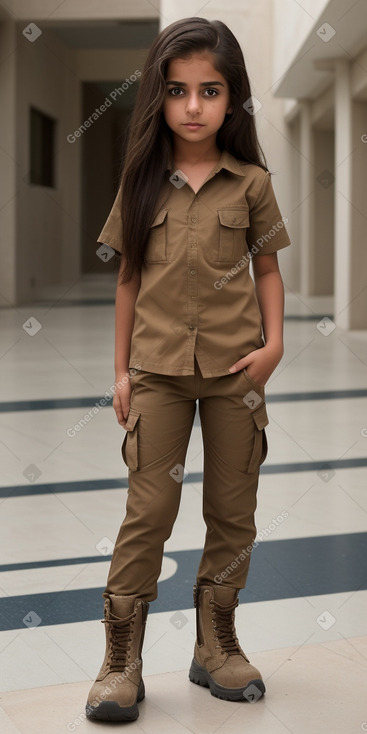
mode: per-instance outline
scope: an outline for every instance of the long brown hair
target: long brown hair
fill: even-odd
[[[250,84],[241,48],[236,38],[227,26],[219,20],[210,21],[200,17],[191,17],[176,21],[161,31],[150,48],[139,84],[139,88],[130,120],[121,178],[122,194],[122,205],[121,209],[123,240],[124,263],[120,263],[121,284],[130,280],[135,268],[140,272],[144,259],[144,253],[157,201],[164,178],[169,156],[172,152],[172,133],[164,118],[162,107],[166,93],[165,79],[169,60],[176,58],[188,58],[192,53],[206,51],[211,53],[213,65],[228,82],[233,113],[226,115],[223,123],[217,133],[217,144],[220,150],[225,149],[239,160],[258,165],[267,171],[266,159],[257,136],[254,115],[245,111],[243,105],[251,96]]]

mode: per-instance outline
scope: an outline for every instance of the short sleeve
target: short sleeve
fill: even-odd
[[[265,176],[258,195],[252,207],[249,212],[249,226],[246,237],[249,250],[254,247],[254,255],[269,254],[281,249],[291,244],[290,239],[277,203],[269,172],[265,172]]]
[[[111,210],[100,234],[97,240],[97,242],[109,245],[111,247],[121,253],[122,253],[122,230],[121,207],[121,201],[122,189],[120,185]]]

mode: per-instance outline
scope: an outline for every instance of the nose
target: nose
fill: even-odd
[[[192,115],[196,114],[201,111],[201,101],[199,96],[196,92],[192,91],[194,92],[190,93],[187,99],[187,112]]]

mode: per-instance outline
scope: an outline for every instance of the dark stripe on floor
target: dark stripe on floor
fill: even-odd
[[[316,391],[310,392],[288,393],[282,393],[266,395],[266,403],[291,402],[302,402],[328,400],[349,399],[354,399],[362,397],[362,398],[367,397],[367,389],[359,388],[361,389],[346,390],[348,389],[342,390]]]
[[[89,480],[50,483],[48,484],[11,486],[0,488],[0,498],[12,498],[24,496],[34,496],[39,495],[77,492],[96,491],[111,489],[126,489],[128,486],[128,480],[124,478],[119,479]]]
[[[108,395],[108,397],[105,396],[74,398],[44,399],[0,402],[0,413],[29,411],[52,410],[59,410],[80,408],[101,407],[112,407],[112,403],[113,395]],[[100,404],[102,398],[110,403],[105,406]]]
[[[113,556],[109,555],[103,555],[99,554],[95,556],[83,556],[79,557],[44,560],[27,562],[23,562],[4,564],[0,564],[0,573],[34,569],[39,568],[47,568],[60,566],[79,565],[102,562],[109,562]]]
[[[97,298],[68,300],[52,301],[43,300],[33,301],[28,304],[22,304],[22,308],[31,308],[34,310],[37,308],[45,308],[52,309],[50,308],[89,306],[102,306],[106,305],[113,306],[115,305],[115,298],[109,298]],[[324,318],[320,316],[319,319]]]
[[[0,413],[31,411],[58,410],[81,408],[89,408],[98,406],[100,408],[112,408],[112,402],[113,396],[105,396],[74,398],[44,399],[34,400],[10,401],[4,401],[0,403]],[[357,389],[346,389],[323,391],[318,391],[291,393],[266,394],[266,403],[292,402],[299,402],[362,398],[367,397],[367,388],[359,388]],[[101,405],[101,399],[108,400],[107,406]]]
[[[314,314],[296,314],[292,315],[287,313],[284,317],[284,320],[289,321],[320,321],[325,318],[332,320],[334,319],[334,314],[326,314],[322,315]]]
[[[128,485],[128,478],[119,479],[91,480],[54,483],[34,485],[25,485],[9,486],[0,488],[0,498],[12,498],[26,496],[30,497],[39,495],[77,492],[98,491],[112,489],[126,489]],[[261,467],[261,475],[268,475],[305,472],[320,472],[325,476],[320,478],[327,483],[331,478],[329,472],[338,469],[358,468],[367,466],[367,456],[346,459],[324,460],[305,462],[270,464],[265,463]],[[203,482],[203,472],[191,472],[184,479],[184,484],[194,484]]]
[[[281,540],[268,540],[259,544],[252,552],[247,587],[240,592],[240,602],[255,602],[349,592],[367,589],[367,574],[365,560],[367,556],[367,532]],[[103,612],[102,588],[83,589],[5,597],[0,599],[0,630],[19,629],[27,626],[22,618],[32,619],[30,611],[41,617],[41,625],[52,625],[101,619]],[[159,598],[150,604],[150,612],[172,612],[193,607],[192,590],[202,551],[198,549],[164,553],[177,562],[177,570],[173,577],[159,583]],[[230,574],[225,581],[230,586]],[[226,569],[217,569],[219,573]],[[318,614],[315,609],[315,621]]]

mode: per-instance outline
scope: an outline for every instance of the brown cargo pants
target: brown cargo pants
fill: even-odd
[[[205,543],[196,581],[203,584],[221,583],[239,589],[245,586],[256,528],[254,518],[260,464],[265,460],[267,453],[265,427],[268,423],[264,390],[244,371],[217,377],[203,378],[195,358],[195,376],[170,376],[141,371],[133,376],[130,409],[121,451],[128,468],[129,485],[125,517],[118,534],[112,557],[105,594],[129,595],[136,594],[148,602],[157,598],[157,580],[161,571],[164,543],[170,536],[179,508],[186,455],[198,399],[204,451],[203,472],[203,515],[207,528]]]

